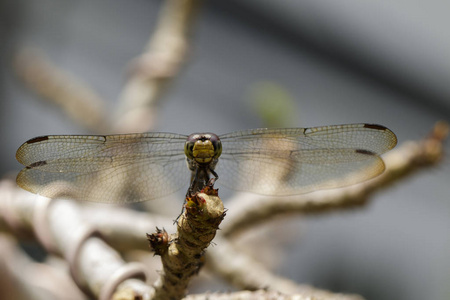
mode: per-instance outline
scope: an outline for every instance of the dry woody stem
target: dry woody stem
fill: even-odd
[[[164,6],[161,11],[157,27],[147,45],[145,52],[133,62],[130,77],[119,99],[118,119],[113,131],[120,133],[147,131],[154,126],[158,112],[157,107],[161,99],[161,95],[179,72],[187,56],[190,38],[190,33],[200,2],[199,0],[168,0],[163,2]]]
[[[274,291],[259,290],[257,291],[242,291],[231,293],[213,293],[197,295],[190,295],[185,298],[185,300],[363,300],[363,298],[359,296],[349,296],[338,294],[331,294],[319,296],[315,296],[298,294],[288,294],[280,292]]]
[[[145,285],[146,271],[143,265],[136,263],[126,263],[115,249],[111,248],[105,241],[98,230],[84,220],[79,204],[73,201],[58,199],[52,200],[31,194],[19,189],[11,181],[3,180],[0,184],[0,208],[1,216],[9,228],[30,237],[34,236],[48,252],[63,258],[68,264],[71,277],[78,287],[86,294],[101,300],[109,300],[119,285],[131,279],[138,279],[141,285]],[[58,280],[55,285],[61,285]]]
[[[32,90],[38,95],[44,99],[61,108],[64,113],[75,122],[94,132],[107,132],[110,127],[106,113],[104,100],[85,82],[80,79],[75,77],[60,69],[50,62],[40,51],[29,49],[21,51],[16,57],[15,62],[15,70],[20,79]]]
[[[170,236],[170,242],[168,235],[161,230],[157,230],[157,233],[148,236],[155,253],[161,256],[163,267],[163,272],[155,285],[155,299],[181,299],[186,293],[188,284],[191,278],[198,273],[203,263],[205,250],[209,245],[216,234],[219,225],[225,216],[223,204],[217,194],[214,190],[210,190],[203,193],[199,193],[187,199],[185,212],[179,218],[177,224],[177,234]]]

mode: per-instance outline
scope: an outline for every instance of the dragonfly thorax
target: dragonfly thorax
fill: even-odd
[[[187,138],[184,151],[187,158],[194,161],[199,164],[209,164],[215,160],[217,160],[221,154],[222,150],[221,142],[218,136],[212,133],[196,133],[192,134]]]

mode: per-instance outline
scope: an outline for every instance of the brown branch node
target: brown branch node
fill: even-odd
[[[154,251],[154,255],[158,255],[160,256],[167,252],[170,240],[169,234],[167,232],[164,228],[160,230],[157,226],[156,229],[156,233],[150,234],[147,233],[146,235],[151,247],[152,251]]]

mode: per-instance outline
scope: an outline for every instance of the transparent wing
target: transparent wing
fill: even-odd
[[[396,136],[388,129],[380,125],[364,124],[352,124],[309,128],[275,129],[258,129],[231,133],[221,136],[223,151],[216,170],[220,178],[217,182],[233,189],[269,195],[290,195],[310,192],[315,190],[345,186],[360,182],[376,176],[383,172],[384,164],[379,155],[393,148],[397,142]]]
[[[26,166],[17,177],[17,182],[19,186],[29,191],[49,197],[70,196],[80,200],[114,203],[128,203],[149,200],[169,194],[189,183],[189,171],[185,165],[184,144],[187,137],[183,135],[164,133],[146,133],[142,134],[111,135],[107,136],[45,136],[32,139],[23,144],[17,151],[16,156],[17,160]]]

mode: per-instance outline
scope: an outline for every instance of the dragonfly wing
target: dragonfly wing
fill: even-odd
[[[29,191],[50,197],[65,196],[70,196],[80,200],[114,203],[128,203],[148,200],[172,193],[188,183],[189,171],[185,166],[183,148],[187,136],[165,133],[146,133],[142,134],[113,135],[109,136],[48,136],[32,139],[22,145],[18,150],[16,156],[19,162],[27,166],[19,174],[17,178],[18,185]]]
[[[334,188],[354,184],[375,177],[384,171],[384,164],[379,155],[394,147],[397,141],[395,135],[388,129],[379,125],[361,124],[352,124],[311,128],[277,129],[259,129],[233,133],[221,136],[223,152],[216,169],[220,177],[219,182],[233,189],[269,195],[289,195],[305,193],[321,189]]]

